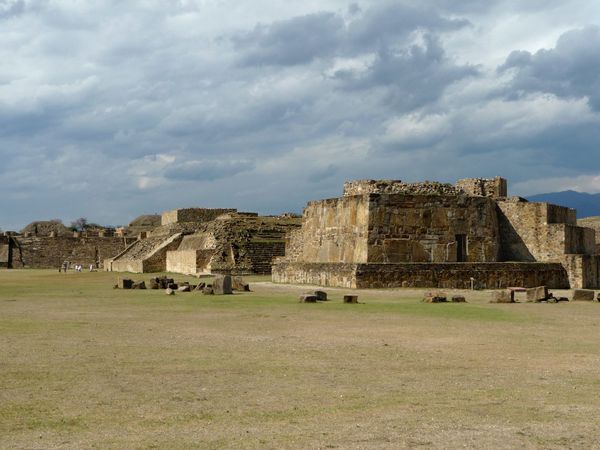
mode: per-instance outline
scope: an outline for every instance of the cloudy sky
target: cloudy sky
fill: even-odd
[[[123,224],[138,215],[187,206],[230,207],[266,213],[301,210],[307,200],[338,196],[345,179],[368,178],[453,181],[462,177],[502,175],[510,180],[511,194],[524,195],[568,189],[600,193],[600,2],[585,0],[434,0],[428,1],[344,0],[0,0],[0,228],[17,230],[34,219],[60,218],[67,222],[81,216],[105,224]]]

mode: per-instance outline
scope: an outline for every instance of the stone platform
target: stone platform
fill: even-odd
[[[475,263],[324,263],[278,262],[273,266],[272,275],[273,283],[306,284],[323,286],[349,288],[397,288],[401,287],[426,288],[469,289],[473,278],[478,288],[485,289],[506,288],[510,286],[533,287],[544,285],[551,289],[569,289],[569,279],[565,268],[559,263],[513,262]]]

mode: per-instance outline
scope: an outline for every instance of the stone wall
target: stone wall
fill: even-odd
[[[593,229],[595,231],[596,239],[596,253],[600,253],[600,217],[590,217],[586,218],[577,220],[577,225],[579,226]]]
[[[507,261],[556,261],[565,254],[576,253],[595,254],[595,238],[593,232],[588,229],[576,226],[576,211],[568,208],[542,203],[533,203],[512,199],[497,202],[499,214],[501,245],[501,259]]]
[[[162,226],[178,223],[186,223],[190,222],[195,223],[202,223],[211,221],[221,215],[229,213],[235,213],[237,209],[221,209],[199,208],[187,208],[183,209],[176,209],[162,213],[161,220],[161,224]]]
[[[476,178],[462,179],[457,182],[456,186],[467,194],[475,196],[481,196],[495,198],[507,197],[508,191],[507,180],[500,177],[496,177],[492,179]]]
[[[568,273],[571,289],[597,289],[600,285],[600,255],[564,255],[561,259],[562,264]]]
[[[423,195],[437,195],[450,196],[462,194],[461,190],[452,185],[447,183],[429,182],[406,183],[400,180],[355,180],[344,183],[343,196],[350,196],[372,194],[400,194]]]
[[[11,257],[10,238],[7,236],[0,236],[0,268],[10,268],[11,262]]]
[[[491,199],[482,197],[393,194],[369,194],[360,196],[350,196],[309,203],[304,212],[302,229],[291,234],[287,245],[285,261],[293,261],[323,263],[410,262],[456,262],[459,255],[459,238],[464,240],[463,261],[478,262],[492,262],[498,260],[499,248],[499,235],[495,205]]]
[[[498,239],[499,235],[495,205],[492,200],[482,197],[418,195],[373,195],[369,196],[369,211],[368,262],[385,263],[412,262],[456,262],[458,254],[458,235],[464,236],[466,250],[463,261],[468,262],[493,262],[498,260],[499,250]],[[363,262],[348,259],[337,262]]]
[[[64,261],[68,261],[72,264],[81,264],[87,268],[90,264],[97,268],[102,268],[104,260],[113,257],[125,249],[133,240],[114,237],[86,236],[85,237],[63,236],[52,237],[32,236],[27,237],[19,236],[14,238],[14,244],[12,250],[12,268],[58,268]]]
[[[183,274],[194,275],[198,273],[198,251],[194,250],[176,250],[174,251],[168,251],[166,259],[166,268],[167,272],[181,273]]]
[[[354,196],[320,201],[310,202],[304,210],[301,229],[290,236],[289,246],[300,261],[323,262],[367,262],[367,249],[369,202],[368,196]]]
[[[532,287],[543,285],[553,289],[561,289],[570,287],[567,272],[560,263],[450,263],[356,264],[294,263],[279,262],[273,267],[273,281],[279,283],[308,284],[333,287],[352,288],[397,288],[402,287],[425,288],[470,289],[472,277],[477,287],[484,289],[495,289],[513,286]]]

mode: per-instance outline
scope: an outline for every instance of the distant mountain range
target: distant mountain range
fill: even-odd
[[[528,201],[537,202],[546,202],[576,209],[578,218],[583,218],[593,216],[600,216],[600,194],[591,194],[582,192],[578,192],[569,190],[560,192],[540,194],[526,197]]]

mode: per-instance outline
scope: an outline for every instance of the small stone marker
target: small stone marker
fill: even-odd
[[[427,303],[446,303],[447,301],[447,296],[445,293],[441,292],[427,292],[424,297],[422,301],[422,302]]]
[[[300,294],[299,301],[302,303],[317,303],[318,299],[317,296],[316,296],[312,294],[302,294],[301,296]]]
[[[317,297],[317,301],[326,301],[328,300],[327,293],[323,291],[319,290],[315,291],[308,291],[303,294],[305,295],[309,295]]]
[[[573,291],[573,301],[594,301],[595,297],[595,291],[591,290],[577,289]]]
[[[354,295],[344,295],[343,300],[344,303],[347,304],[358,304],[358,296]]]
[[[176,289],[180,292],[190,292],[191,290],[190,286],[188,285],[183,285]]]
[[[167,287],[168,289],[177,290],[179,286],[175,283],[173,282],[171,282],[167,284]]]
[[[317,297],[318,301],[328,301],[328,297],[326,292],[325,291],[317,290],[318,291],[314,291],[314,295]]]
[[[213,295],[214,293],[213,287],[211,286],[205,286],[202,291],[203,295]]]
[[[547,301],[550,297],[546,286],[539,286],[541,287],[530,288],[526,290],[526,294],[527,302],[538,302]]]
[[[119,289],[132,289],[133,285],[133,280],[129,279],[124,279],[120,278],[118,279],[118,283],[117,285]]]
[[[496,291],[492,292],[492,299],[489,303],[515,303],[514,299],[512,298],[511,291],[507,290],[503,290],[499,291]]]
[[[173,289],[169,288],[168,287],[165,291],[166,295],[175,295],[175,291]]]
[[[154,278],[153,277],[150,281],[150,289],[154,290],[158,290],[160,287],[160,285],[158,281]]]
[[[233,294],[232,285],[232,277],[229,275],[222,276],[218,276],[214,279],[212,287],[215,295],[226,295]]]
[[[467,303],[465,297],[460,295],[453,295],[451,298],[452,303]]]

